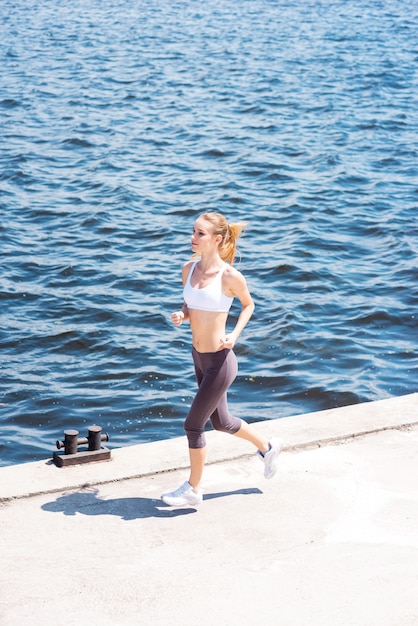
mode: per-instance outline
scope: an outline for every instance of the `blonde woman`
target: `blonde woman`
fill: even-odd
[[[203,499],[201,483],[206,457],[205,425],[209,419],[214,429],[235,435],[252,443],[257,449],[257,454],[264,463],[264,476],[269,479],[276,473],[278,456],[283,445],[280,439],[267,440],[258,434],[244,421],[230,414],[227,403],[227,391],[237,374],[237,361],[233,348],[240,334],[252,316],[254,309],[254,303],[243,274],[232,266],[236,251],[236,242],[246,224],[242,223],[231,224],[219,213],[209,212],[201,215],[196,220],[191,238],[193,258],[184,264],[182,274],[184,303],[182,309],[171,314],[171,321],[176,327],[189,320],[192,333],[192,353],[198,385],[198,390],[184,424],[189,446],[190,468],[189,479],[175,491],[162,495],[162,500],[170,506],[199,505]],[[226,335],[226,324],[229,310],[235,296],[241,302],[241,311],[234,329]]]

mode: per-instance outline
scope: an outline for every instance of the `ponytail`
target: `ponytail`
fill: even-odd
[[[221,243],[219,247],[219,251],[220,257],[231,265],[233,264],[236,255],[237,249],[237,240],[241,235],[243,231],[247,224],[246,222],[238,222],[238,223],[227,224],[227,233],[225,239]]]

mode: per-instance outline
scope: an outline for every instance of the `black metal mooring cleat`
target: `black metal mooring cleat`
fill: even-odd
[[[64,454],[53,452],[53,459],[56,465],[60,467],[67,465],[71,465],[88,462],[109,459],[111,455],[109,449],[101,446],[101,442],[105,441],[109,441],[109,436],[107,433],[101,434],[102,428],[96,425],[88,427],[88,437],[78,438],[79,432],[76,430],[64,430],[64,441],[57,440],[56,445],[58,450],[64,447]],[[78,445],[88,445],[87,451],[78,451]]]

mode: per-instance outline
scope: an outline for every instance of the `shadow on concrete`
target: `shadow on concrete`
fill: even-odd
[[[115,515],[126,521],[153,517],[168,518],[194,513],[197,511],[196,507],[179,508],[174,509],[164,504],[160,499],[137,497],[108,499],[100,498],[98,489],[85,489],[63,495],[52,501],[41,506],[42,510],[49,512],[62,513],[71,517],[78,513],[89,516],[100,515]],[[206,494],[203,500],[239,495],[261,494],[261,490],[254,488],[225,492]]]

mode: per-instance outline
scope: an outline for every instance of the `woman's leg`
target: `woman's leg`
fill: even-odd
[[[266,439],[258,435],[245,421],[241,420],[241,427],[234,435],[246,440],[254,445],[259,450],[264,454],[269,448],[269,441]]]
[[[221,384],[220,390],[219,399],[216,409],[210,418],[213,426],[216,430],[233,434],[250,442],[262,453],[266,452],[269,448],[269,444],[268,440],[260,436],[243,420],[232,416],[229,410],[227,400],[227,389],[235,378],[238,370],[236,355],[230,351],[222,367],[222,376],[218,376],[212,390]],[[222,380],[227,381],[222,386]]]
[[[229,414],[226,399],[226,393],[236,376],[236,359],[232,351],[224,350],[214,353],[202,353],[192,352],[195,363],[195,369],[199,387],[186,418],[184,427],[188,440],[190,449],[202,448],[206,445],[204,429],[207,422],[211,418],[215,429],[235,433],[240,429],[241,421]]]
[[[241,427],[241,421],[233,417],[228,413],[226,401],[226,392],[236,376],[236,357],[228,351],[201,354],[194,350],[193,354],[196,376],[199,388],[185,422],[185,430],[189,441],[190,475],[189,482],[194,490],[198,490],[201,482],[206,458],[206,443],[204,431],[206,423],[210,417],[215,428],[235,432]],[[218,418],[217,406],[222,407],[223,421]]]
[[[190,468],[190,476],[188,482],[192,487],[194,491],[198,491],[200,487],[201,482],[206,458],[206,450],[207,450],[206,446],[201,448],[189,448]]]

